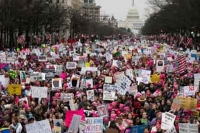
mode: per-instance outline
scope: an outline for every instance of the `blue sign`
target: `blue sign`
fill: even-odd
[[[143,133],[145,129],[147,126],[145,125],[138,125],[140,126],[135,126],[131,127],[131,129],[130,133]]]

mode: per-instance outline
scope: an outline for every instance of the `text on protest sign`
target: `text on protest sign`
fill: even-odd
[[[66,67],[68,69],[76,69],[76,62],[67,62]]]
[[[27,133],[51,133],[51,128],[48,120],[42,120],[44,121],[39,121],[29,124],[28,124],[25,126],[26,128]]]
[[[98,117],[94,117],[92,118],[86,117],[85,120],[86,122],[85,133],[102,133],[103,131],[103,118]]]
[[[47,98],[47,94],[48,88],[46,87],[41,87],[31,86],[31,91],[33,99],[34,98]]]

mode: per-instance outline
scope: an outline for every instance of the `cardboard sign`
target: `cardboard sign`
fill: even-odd
[[[36,122],[29,124],[25,125],[27,133],[51,133],[51,129],[50,125],[49,120],[45,119],[47,120],[37,121]]]
[[[22,85],[20,84],[9,84],[8,89],[8,93],[11,95],[21,95],[21,93]]]
[[[99,116],[103,117],[107,117],[108,115],[108,111],[106,105],[99,105],[101,106],[97,106],[97,109]]]
[[[47,87],[43,87],[31,86],[31,93],[33,98],[47,98],[48,87],[47,89]]]
[[[179,99],[181,102],[181,108],[186,109],[192,110],[196,110],[197,104],[197,99],[193,98],[179,98]]]
[[[81,119],[82,116],[74,114],[71,122],[68,130],[69,133],[78,133],[79,123],[80,125]]]
[[[103,133],[103,129],[102,131],[103,127],[103,118],[97,117],[86,117],[85,120],[86,124],[85,125],[85,133]]]
[[[170,129],[173,127],[174,121],[176,117],[175,115],[168,112],[164,112],[166,113],[162,113],[161,129],[165,130]]]
[[[42,73],[34,72],[35,73],[31,73],[30,76],[30,81],[33,82],[38,81],[42,81],[43,75],[42,77]]]
[[[87,90],[86,92],[87,96],[87,100],[89,100],[94,101],[95,97],[94,90]]]
[[[62,89],[62,79],[60,78],[56,78],[58,79],[52,79],[52,90],[58,90]]]
[[[76,69],[76,62],[67,62],[66,67],[68,69]]]

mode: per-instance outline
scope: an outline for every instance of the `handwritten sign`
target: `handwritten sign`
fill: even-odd
[[[47,92],[48,88],[47,87],[43,87],[31,86],[31,91],[33,99],[34,98],[47,98]]]
[[[73,96],[73,93],[61,93],[60,99],[64,101],[68,101],[72,100]]]
[[[21,84],[9,84],[8,87],[8,93],[12,95],[21,95],[21,91],[22,87]]]
[[[161,129],[165,130],[170,129],[173,127],[174,119],[175,121],[176,116],[168,112],[164,112],[166,113],[162,113]]]
[[[25,125],[27,133],[51,133],[51,128],[48,120],[46,119],[47,120],[37,121],[36,122],[29,124]]]
[[[101,106],[97,106],[97,109],[99,116],[104,117],[108,116],[108,111],[106,105],[99,105]]]
[[[76,62],[67,62],[66,64],[66,68],[69,69],[76,69]]]
[[[199,133],[198,130],[198,124],[194,124],[184,123],[179,123],[179,133]]]
[[[85,133],[103,133],[103,118],[98,117],[94,117],[90,118],[91,117],[86,117],[85,121],[86,121]]]

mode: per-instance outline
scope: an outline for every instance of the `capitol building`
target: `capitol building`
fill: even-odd
[[[144,24],[141,20],[137,9],[134,8],[134,4],[132,8],[132,9],[129,10],[128,13],[127,17],[125,21],[118,21],[118,28],[123,28],[130,29],[133,34],[139,34],[139,33],[141,29]]]

